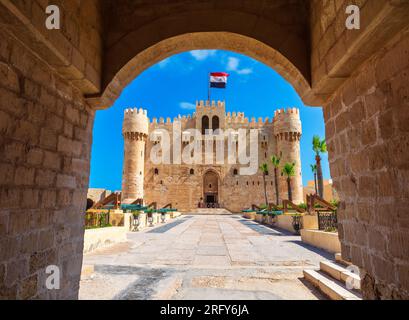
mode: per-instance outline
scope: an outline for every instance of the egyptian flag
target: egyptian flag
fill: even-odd
[[[210,73],[210,87],[213,88],[226,88],[227,78],[229,75],[229,74],[222,72],[212,72],[214,73]]]

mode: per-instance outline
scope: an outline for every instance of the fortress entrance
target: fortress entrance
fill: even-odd
[[[216,173],[212,171],[208,171],[204,174],[203,181],[203,196],[204,202],[206,207],[212,208],[219,207],[218,198],[218,191],[219,179],[217,173]]]

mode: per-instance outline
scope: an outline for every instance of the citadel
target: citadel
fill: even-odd
[[[225,101],[196,101],[196,109],[193,115],[174,118],[173,123],[170,118],[148,119],[147,110],[139,109],[125,109],[123,125],[124,149],[124,157],[122,187],[122,203],[132,203],[139,200],[145,203],[157,202],[160,207],[170,204],[182,211],[190,211],[199,207],[214,208],[224,208],[232,212],[238,212],[252,204],[264,203],[264,189],[262,173],[258,169],[262,163],[267,163],[271,172],[266,176],[267,193],[269,201],[273,202],[275,198],[274,176],[270,160],[272,154],[280,155],[282,164],[288,162],[296,164],[296,173],[291,182],[294,202],[299,203],[303,201],[302,179],[300,153],[301,123],[298,108],[275,110],[273,119],[265,118],[246,118],[243,112],[226,112]],[[280,199],[287,199],[287,186],[285,177],[279,175],[279,191]],[[187,161],[182,161],[180,154],[184,155],[187,149],[190,156]],[[165,160],[164,153],[169,157],[168,161],[155,161],[154,154]],[[240,135],[244,131],[250,131],[249,137]],[[217,134],[220,131],[228,134]]]

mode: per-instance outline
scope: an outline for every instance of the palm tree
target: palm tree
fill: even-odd
[[[314,180],[315,194],[318,194],[317,189],[317,165],[315,164],[311,164],[310,166],[312,171],[314,175]]]
[[[271,157],[271,161],[274,168],[274,175],[275,185],[276,201],[276,205],[279,205],[279,197],[278,180],[278,171],[280,163],[280,157],[274,155]]]
[[[317,171],[318,191],[319,196],[322,198],[323,196],[323,179],[321,163],[321,158],[320,154],[322,153],[326,153],[327,151],[327,146],[325,140],[326,139],[321,139],[318,135],[314,135],[312,143],[313,147],[313,151],[315,152],[316,156],[315,156]]]
[[[268,200],[266,188],[266,175],[268,175],[268,167],[267,163],[262,163],[259,168],[262,173],[263,178],[264,190],[265,202],[268,207]]]
[[[288,192],[288,197],[289,201],[292,201],[292,194],[291,181],[291,177],[295,176],[295,163],[286,163],[283,168],[282,170],[282,174],[286,176]]]

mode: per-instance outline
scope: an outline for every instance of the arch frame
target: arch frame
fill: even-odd
[[[154,44],[137,54],[123,66],[108,83],[100,96],[87,96],[87,102],[96,109],[105,109],[110,107],[120,95],[126,86],[144,71],[155,64],[168,58],[173,55],[194,50],[224,50],[234,52],[248,56],[270,67],[277,72],[287,81],[292,85],[305,104],[321,106],[322,100],[313,94],[309,81],[293,63],[277,50],[262,42],[251,37],[236,33],[220,31],[213,31],[211,32],[201,32],[187,33],[165,39]]]
[[[206,175],[210,174],[214,174],[217,178],[217,201],[220,205],[220,200],[222,195],[221,190],[221,178],[219,172],[218,172],[212,168],[206,168],[208,169],[204,170],[202,177],[202,193],[204,201],[204,203],[206,198],[205,189],[205,181]]]

